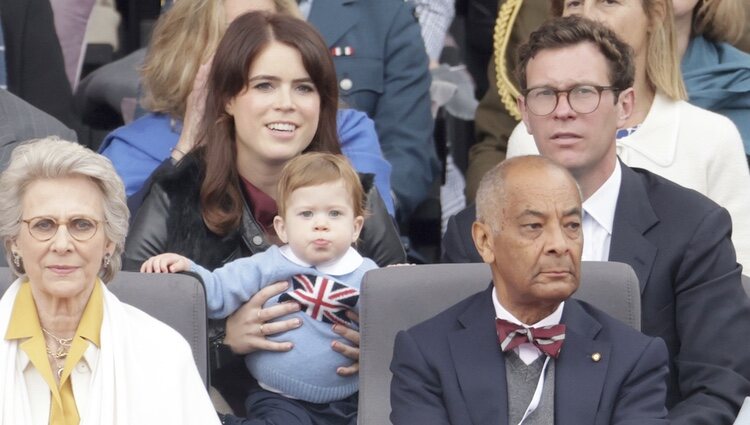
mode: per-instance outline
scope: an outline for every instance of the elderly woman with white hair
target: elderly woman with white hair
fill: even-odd
[[[9,165],[0,178],[0,232],[13,272],[19,277],[0,299],[0,327],[4,336],[0,341],[0,424],[138,424],[157,423],[210,424],[219,422],[194,364],[189,345],[177,332],[137,309],[119,301],[105,286],[117,273],[128,227],[128,215],[123,184],[107,159],[79,145],[54,138],[47,138],[25,144],[15,149]]]

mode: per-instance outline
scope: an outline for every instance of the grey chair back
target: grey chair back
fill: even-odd
[[[187,340],[191,347],[195,361],[202,379],[208,388],[208,353],[206,299],[203,284],[197,276],[189,274],[147,274],[120,271],[107,286],[121,301],[134,306],[175,329]],[[4,293],[15,279],[8,267],[0,267],[0,293]]]
[[[358,423],[364,425],[377,425],[390,424],[390,365],[396,333],[430,318],[463,299],[488,287],[491,280],[489,265],[478,263],[474,264],[442,264],[394,267],[372,270],[365,275],[361,286],[360,325],[361,336],[360,351],[359,412]],[[629,265],[611,262],[582,262],[582,283],[573,297],[587,302],[639,330],[641,325],[640,292],[637,276]]]
[[[750,296],[750,277],[747,276],[743,274],[741,277],[742,285],[749,298]]]

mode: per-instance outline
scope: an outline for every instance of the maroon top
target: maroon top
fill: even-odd
[[[276,201],[268,195],[256,187],[246,179],[240,176],[243,190],[250,202],[251,212],[256,221],[261,225],[265,232],[269,235],[277,235],[273,226],[273,221],[278,212]]]

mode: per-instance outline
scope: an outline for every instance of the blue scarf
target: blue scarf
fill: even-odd
[[[689,102],[695,105],[726,116],[736,125],[740,132],[744,145],[746,154],[750,154],[750,55],[741,51],[726,43],[714,43],[698,35],[692,39],[682,60],[682,71],[689,97]]]

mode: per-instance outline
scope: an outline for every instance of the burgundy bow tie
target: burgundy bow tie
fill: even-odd
[[[526,328],[502,319],[496,319],[496,328],[502,351],[506,352],[524,343],[531,343],[545,354],[553,358],[557,358],[559,354],[565,338],[565,325],[561,324],[534,328]]]

